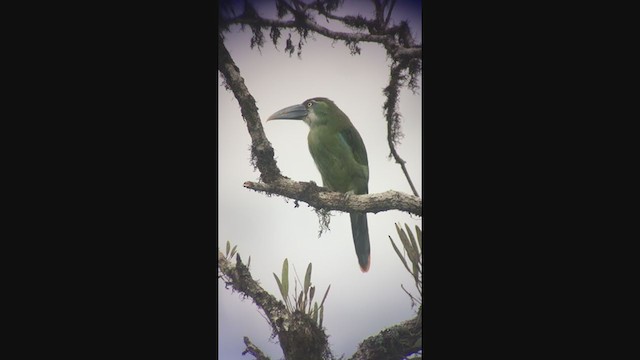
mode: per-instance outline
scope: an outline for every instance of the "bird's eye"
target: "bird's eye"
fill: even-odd
[[[311,107],[313,103],[312,102],[308,102],[307,105],[307,107]]]

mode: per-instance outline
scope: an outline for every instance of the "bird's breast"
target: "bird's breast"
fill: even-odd
[[[335,191],[345,192],[352,191],[357,194],[366,193],[368,178],[368,168],[358,163],[355,159],[352,149],[342,140],[337,132],[333,132],[328,129],[317,129],[309,132],[308,140],[309,150],[322,177],[324,186]]]

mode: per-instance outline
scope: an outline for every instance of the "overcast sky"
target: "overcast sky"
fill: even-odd
[[[250,139],[236,99],[222,85],[218,78],[219,164],[219,216],[219,248],[224,249],[227,240],[236,246],[244,261],[251,255],[251,272],[265,289],[280,299],[273,273],[280,275],[283,259],[289,258],[291,288],[293,288],[293,266],[302,279],[309,261],[313,263],[312,284],[316,286],[316,298],[321,297],[330,283],[331,289],[325,302],[324,325],[334,355],[351,355],[361,341],[388,327],[416,316],[408,298],[399,285],[416,292],[412,279],[397,257],[387,237],[398,239],[394,223],[422,226],[420,219],[395,210],[368,215],[371,250],[371,267],[368,273],[361,273],[355,253],[348,214],[334,211],[328,232],[318,238],[319,224],[313,209],[302,202],[296,209],[293,201],[248,190],[241,185],[246,181],[257,181],[260,174],[250,165]],[[388,158],[386,124],[382,108],[385,99],[382,91],[389,81],[389,62],[382,45],[361,43],[361,55],[352,56],[345,45],[318,35],[310,36],[299,60],[295,54],[290,58],[283,50],[288,31],[283,30],[282,42],[275,48],[265,32],[265,46],[259,51],[249,47],[251,32],[248,27],[242,32],[238,26],[225,35],[225,44],[240,70],[246,85],[256,101],[266,134],[274,149],[277,164],[284,175],[294,180],[322,182],[307,146],[308,126],[300,121],[265,121],[273,112],[313,97],[328,97],[348,116],[363,138],[368,154],[370,179],[369,193],[378,193],[393,189],[410,194],[411,190],[399,166]],[[250,355],[242,356],[244,335],[273,359],[282,359],[283,354],[276,338],[270,339],[271,329],[254,303],[229,290],[219,280],[219,359],[248,359]],[[397,152],[405,159],[411,177],[422,198],[422,168],[421,138],[422,110],[420,90],[415,94],[403,88],[399,102],[404,136]],[[421,2],[398,0],[391,21],[408,20],[416,43],[422,43]],[[338,15],[374,15],[371,1],[347,1]],[[262,17],[276,18],[274,1],[254,2]],[[318,18],[320,24],[338,30],[346,29]],[[240,14],[243,7],[240,2],[237,9]],[[297,44],[297,33],[291,39]]]

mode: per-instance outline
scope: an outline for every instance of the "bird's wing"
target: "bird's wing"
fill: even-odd
[[[364,143],[360,135],[354,127],[350,126],[340,131],[339,134],[340,138],[348,145],[351,150],[356,161],[360,164],[364,166],[368,166],[368,162],[366,150]]]
[[[367,155],[363,140],[355,128],[352,126],[342,130],[338,133],[340,138],[348,147],[353,155],[354,160],[360,165],[359,169],[354,169],[354,173],[352,173],[351,188],[357,194],[368,194],[368,184],[369,172]]]

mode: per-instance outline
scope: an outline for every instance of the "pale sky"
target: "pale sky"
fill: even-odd
[[[258,181],[259,174],[250,164],[250,139],[237,102],[232,93],[223,87],[219,76],[218,84],[219,160],[218,204],[219,246],[223,250],[228,239],[235,246],[245,262],[251,256],[251,272],[265,289],[282,300],[272,273],[280,274],[283,260],[288,257],[290,269],[290,287],[293,288],[293,265],[302,280],[309,261],[313,263],[312,285],[316,285],[316,297],[319,301],[330,283],[331,289],[325,302],[324,325],[334,355],[352,355],[360,341],[384,329],[414,317],[416,312],[400,285],[417,294],[411,276],[407,273],[390,244],[389,235],[399,244],[394,223],[422,226],[420,218],[397,211],[368,214],[371,249],[371,267],[368,273],[361,274],[354,249],[348,214],[334,211],[329,230],[318,239],[319,223],[314,210],[302,201],[297,209],[293,201],[252,191],[241,186],[246,181]],[[282,29],[282,38],[277,51],[265,31],[265,46],[259,51],[249,47],[251,32],[248,26],[243,33],[236,25],[226,36],[225,43],[257,103],[266,134],[274,149],[277,164],[284,175],[294,180],[322,182],[307,147],[308,126],[300,121],[265,121],[273,112],[313,97],[328,97],[348,116],[363,138],[368,154],[370,179],[368,192],[375,193],[394,190],[411,194],[411,190],[398,164],[387,158],[386,124],[382,108],[385,99],[382,92],[389,82],[389,62],[382,45],[361,43],[361,54],[352,56],[345,45],[318,35],[309,36],[300,60],[295,53],[291,58],[283,52],[288,31]],[[249,359],[250,355],[242,356],[244,335],[273,359],[282,359],[283,354],[276,338],[270,339],[272,330],[254,302],[228,290],[219,280],[219,359]],[[422,156],[421,149],[422,113],[421,94],[402,89],[400,99],[403,139],[397,150],[405,161],[415,186],[422,197]],[[408,20],[417,43],[421,43],[421,10],[419,2],[398,0],[391,21]],[[347,1],[340,14],[372,16],[374,10],[371,1]],[[275,18],[275,3],[262,1],[255,5],[262,17]],[[323,18],[317,18],[321,25],[345,31],[334,23],[327,24]],[[297,34],[292,34],[292,40],[297,44]]]

